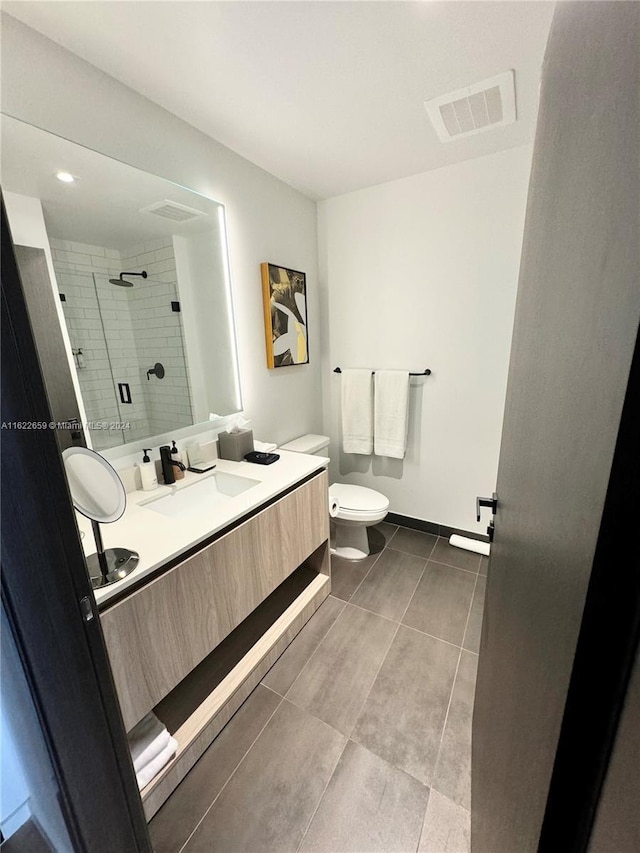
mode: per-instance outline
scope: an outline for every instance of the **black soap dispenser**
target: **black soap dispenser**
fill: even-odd
[[[177,464],[173,464],[175,480],[183,479],[185,475],[185,467],[183,463],[182,456],[177,447],[175,441],[172,441],[171,458],[172,462]]]

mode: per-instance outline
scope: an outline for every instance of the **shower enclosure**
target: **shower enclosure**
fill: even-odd
[[[58,289],[72,349],[93,447],[100,450],[193,424],[193,417],[183,331],[176,283],[142,271],[112,276],[112,272],[82,272],[64,268],[54,260]],[[158,362],[164,367],[164,374],[150,372]]]

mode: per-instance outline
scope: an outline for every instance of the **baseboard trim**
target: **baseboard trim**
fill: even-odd
[[[489,542],[489,539],[487,535],[439,524],[432,522],[395,513],[389,512],[386,517],[385,521],[392,524],[447,538],[454,534],[464,536],[478,541]]]

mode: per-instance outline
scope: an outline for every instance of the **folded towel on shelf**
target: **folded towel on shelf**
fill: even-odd
[[[254,450],[259,452],[268,453],[273,451],[278,447],[275,443],[264,442],[258,441],[254,438],[253,445],[254,443]]]
[[[128,735],[129,746],[136,773],[140,770],[166,748],[170,740],[170,735],[166,728],[151,711],[147,716],[140,721]]]
[[[375,372],[374,435],[374,455],[403,459],[406,452],[408,425],[409,371],[383,370]]]
[[[136,777],[139,789],[142,790],[164,767],[176,754],[178,747],[178,743],[173,737],[169,737],[169,742],[166,747],[141,769],[136,773]]]
[[[348,369],[342,371],[342,387],[341,391],[342,411],[342,427],[343,449],[344,453],[371,454],[373,450],[373,398],[372,375],[370,370],[358,369]]]

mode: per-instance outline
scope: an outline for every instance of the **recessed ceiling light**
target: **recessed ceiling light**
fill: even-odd
[[[62,182],[67,183],[71,183],[75,181],[75,177],[68,172],[62,171],[56,172],[56,178]]]

